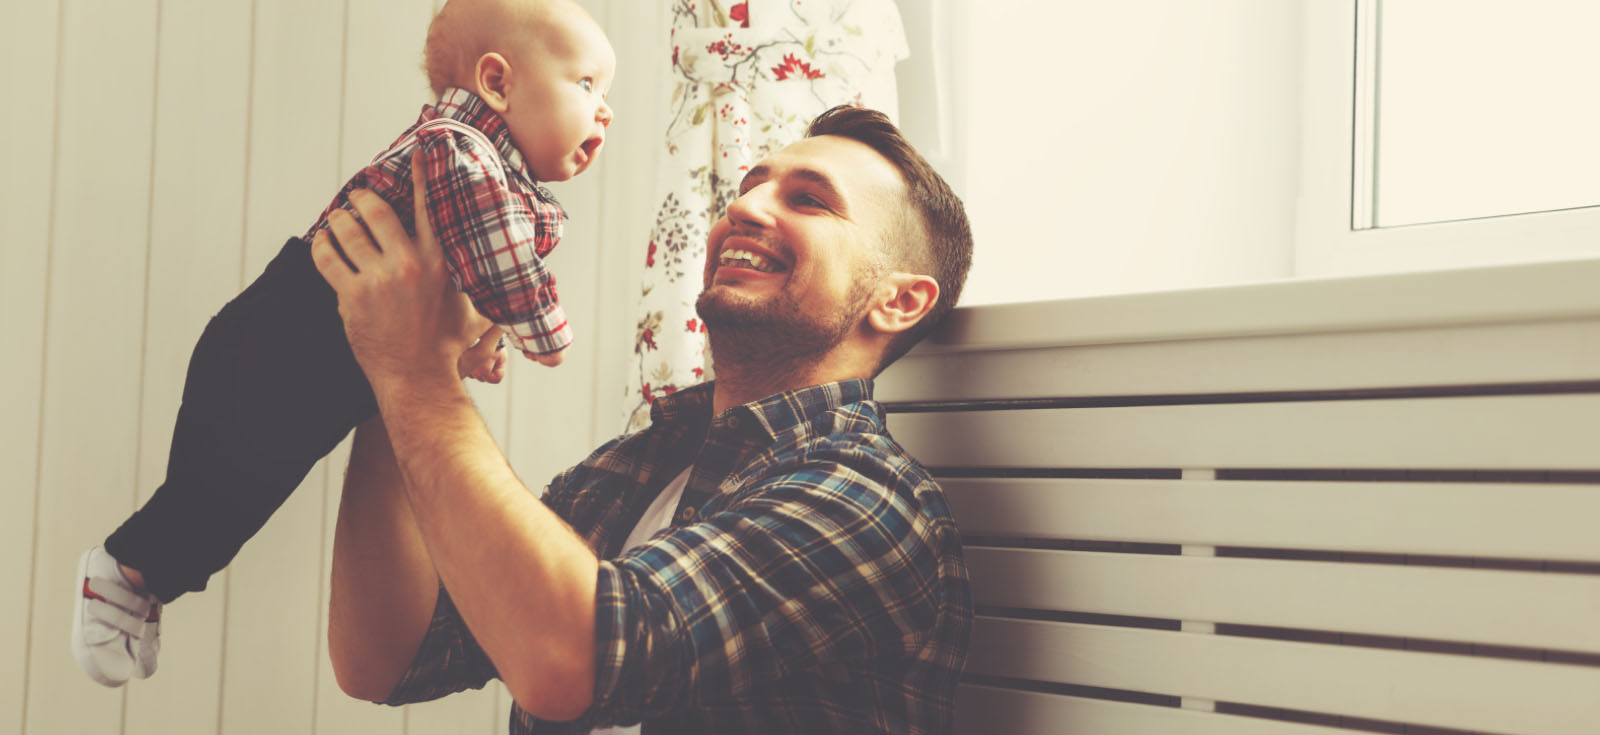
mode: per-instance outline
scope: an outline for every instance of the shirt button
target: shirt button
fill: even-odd
[[[678,521],[686,523],[692,521],[696,515],[696,510],[692,507],[685,507],[678,513]]]

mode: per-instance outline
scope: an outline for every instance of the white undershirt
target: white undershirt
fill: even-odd
[[[659,531],[668,527],[688,480],[690,470],[686,468],[668,484],[646,510],[638,523],[629,534],[623,546],[624,550],[640,545]],[[610,727],[593,729],[590,735],[641,735],[641,725],[634,725],[626,727]]]

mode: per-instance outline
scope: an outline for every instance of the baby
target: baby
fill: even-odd
[[[355,188],[369,189],[386,199],[411,229],[412,196],[422,196],[455,281],[494,326],[461,361],[461,374],[496,383],[504,372],[505,336],[525,355],[546,365],[556,365],[573,337],[542,259],[558,243],[564,212],[538,182],[567,180],[587,169],[599,153],[613,115],[605,99],[615,68],[615,54],[599,26],[571,0],[450,0],[428,27],[424,64],[438,103],[424,107],[417,122],[348,182],[303,238],[291,239],[257,279],[213,318],[193,351],[172,442],[166,480],[140,510],[80,559],[72,633],[73,655],[93,680],[113,688],[156,671],[161,606],[187,591],[203,590],[210,575],[226,566],[318,461],[358,424],[376,413],[375,399],[346,342],[335,298],[312,264],[308,242]],[[412,192],[413,153],[426,172],[426,191]]]

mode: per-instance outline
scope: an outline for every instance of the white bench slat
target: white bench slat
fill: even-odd
[[[1600,365],[1592,348],[1600,339],[1600,318],[1581,321],[1253,337],[925,354],[915,350],[881,374],[874,394],[881,401],[939,401],[1030,398],[1045,396],[1093,396],[1366,389],[1405,386],[1447,386],[1600,380]]]
[[[1600,467],[1600,394],[1235,404],[915,413],[891,414],[890,429],[912,454],[936,466],[1251,468],[1324,467],[1355,468],[1583,470]]]
[[[1600,576],[1409,566],[975,547],[966,549],[975,599],[979,604],[1435,639],[1542,649],[1600,652]]]
[[[1091,540],[1556,560],[1600,561],[1600,535],[1593,520],[1600,517],[1600,486],[1555,484],[1326,482],[993,478],[947,478],[939,480],[965,534]],[[1485,533],[1486,528],[1505,529],[1510,532]]]
[[[1600,280],[1600,258],[1587,257],[1564,261],[1370,275],[1353,278],[1293,279],[1227,286],[1081,297],[1052,301],[971,306],[957,310],[933,335],[929,349],[1013,349],[1055,345],[1096,345],[1127,342],[1220,341],[1254,335],[1288,336],[1359,331],[1398,330],[1434,326],[1553,322],[1600,317],[1600,294],[1592,286]],[[1410,350],[1432,347],[1413,343]]]
[[[961,735],[1059,735],[1063,733],[1074,735],[1286,735],[1352,735],[1352,730],[1239,716],[1207,713],[1181,709],[976,685],[964,685],[958,690],[955,714],[955,732]]]
[[[1480,731],[1559,735],[1591,735],[1600,730],[1600,668],[1151,630],[979,617],[974,628],[967,672],[1149,692]]]

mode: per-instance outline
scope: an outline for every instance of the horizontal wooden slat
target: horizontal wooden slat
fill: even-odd
[[[955,732],[961,735],[1062,735],[1253,735],[1351,735],[1351,730],[1188,710],[966,684],[960,688],[957,695]]]
[[[1559,735],[1591,735],[1600,730],[1600,668],[1426,653],[1264,640],[1214,635],[980,617],[975,624],[967,672],[1147,692],[1479,731]]]
[[[876,398],[887,402],[976,400],[1051,397],[1370,389],[1404,386],[1448,386],[1597,380],[1600,372],[1595,345],[1600,344],[1600,318],[1576,321],[1251,337],[926,354],[913,351],[883,373],[876,382]]]
[[[1594,531],[1594,519],[1600,518],[1600,486],[1551,484],[1216,481],[992,478],[948,478],[939,480],[965,534],[1114,541],[1554,560],[1600,561],[1600,534]]]
[[[1291,279],[1252,284],[1099,296],[1043,302],[983,305],[957,309],[932,337],[927,352],[955,349],[1012,349],[1056,345],[1079,345],[1237,337],[1254,335],[1327,333],[1453,325],[1573,320],[1600,317],[1600,292],[1593,287],[1600,278],[1600,259],[1590,257],[1576,260],[1318,279]]]
[[[1413,399],[921,413],[893,414],[889,425],[894,435],[924,463],[935,466],[1246,468],[1266,467],[1579,470],[1600,468],[1600,394],[1583,395],[1513,396]]]
[[[1542,649],[1600,652],[1600,576],[1388,565],[993,548],[967,548],[967,558],[977,604],[1436,639]]]

